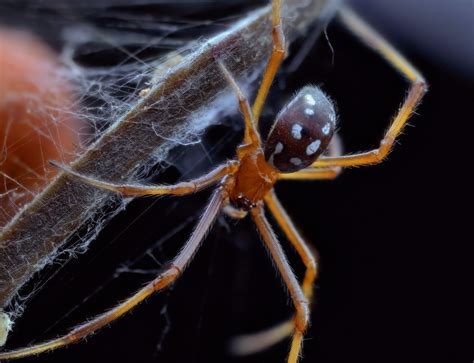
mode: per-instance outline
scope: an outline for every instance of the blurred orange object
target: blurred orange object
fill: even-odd
[[[29,202],[48,182],[58,172],[47,163],[49,159],[59,160],[66,163],[75,157],[79,144],[79,123],[75,117],[73,110],[74,99],[67,80],[58,74],[59,66],[55,53],[40,41],[29,34],[0,28],[0,227],[4,225],[13,217],[20,207]]]

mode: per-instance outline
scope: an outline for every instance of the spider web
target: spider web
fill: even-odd
[[[36,195],[48,184],[57,171],[48,164],[49,155],[64,163],[69,163],[81,155],[91,145],[117,120],[131,110],[147,89],[152,87],[157,78],[184,58],[212,34],[223,31],[237,18],[236,14],[241,8],[238,1],[209,5],[215,12],[210,12],[201,4],[188,2],[183,11],[183,4],[151,1],[97,1],[78,4],[60,1],[46,3],[31,0],[5,2],[1,5],[0,20],[3,26],[25,29],[53,49],[57,56],[54,72],[56,85],[64,86],[67,90],[66,102],[50,105],[42,102],[35,92],[28,91],[14,95],[30,106],[45,121],[41,128],[31,122],[29,133],[20,140],[28,144],[30,139],[46,139],[38,145],[41,162],[33,168],[19,162],[16,166],[20,175],[26,175],[26,180],[38,180],[32,183],[19,182],[20,178],[1,169],[3,188],[0,193],[0,228],[4,227]],[[195,118],[199,121],[166,136],[167,144],[157,151],[153,160],[138,172],[139,179],[164,174],[163,178],[157,180],[170,182],[199,175],[210,166],[231,156],[218,153],[228,143],[237,141],[235,131],[240,129],[241,124],[235,124],[234,119],[226,117],[236,113],[235,101],[230,93],[226,99],[203,108]],[[90,248],[89,244],[113,216],[124,209],[129,201],[118,198],[107,202],[98,215],[93,216],[94,223],[86,226],[55,258],[54,263],[11,300],[8,312],[14,318],[23,314],[23,308],[33,295],[47,295],[46,282],[69,271],[67,265],[77,264],[71,257],[84,253]],[[144,276],[146,282],[173,254],[162,250],[163,243],[180,232],[187,235],[201,208],[187,208],[188,215],[160,237],[153,235],[153,242],[129,258],[119,261],[118,266],[105,273],[92,291],[83,291],[82,302],[87,303],[103,290],[125,275]],[[9,159],[15,150],[6,141],[17,120],[7,117],[1,141],[2,161]],[[42,328],[40,336],[48,336],[48,331],[56,331],[80,305],[71,304],[69,308],[60,311],[57,321]],[[227,124],[227,130],[212,142],[202,143],[204,128],[213,123]],[[54,136],[59,129],[68,130],[73,146],[67,149],[62,139]],[[114,231],[109,243],[111,245],[136,222],[128,220],[121,232]],[[89,252],[93,259],[102,254],[107,247],[103,245]],[[249,91],[254,74],[243,80],[242,86]],[[166,325],[156,343],[160,346],[170,326]],[[165,137],[158,126],[155,131],[157,138]],[[55,151],[51,154],[45,151],[47,144]],[[178,205],[171,202],[169,210],[174,211]],[[163,316],[168,320],[164,303]],[[189,91],[197,91],[191,83]],[[121,291],[117,296],[128,296]],[[152,209],[158,201],[146,208]],[[76,271],[70,279],[76,279]],[[50,259],[40,264],[51,263]],[[99,304],[96,313],[102,310]]]
[[[235,7],[221,5],[216,18],[201,5],[188,3],[184,11],[183,5],[164,2],[138,1],[134,4],[118,1],[75,3],[59,1],[44,3],[40,1],[2,2],[1,21],[3,31],[39,44],[40,50],[47,49],[52,63],[47,84],[44,79],[32,80],[33,86],[15,93],[10,89],[3,97],[8,102],[10,97],[34,111],[36,118],[22,117],[20,122],[17,114],[7,114],[2,121],[1,147],[2,157],[1,164],[5,166],[10,159],[15,158],[14,169],[1,168],[0,219],[0,230],[49,183],[57,171],[47,163],[50,158],[65,163],[73,161],[111,125],[131,108],[161,74],[178,62],[210,35],[223,30],[236,18]],[[23,314],[23,306],[53,278],[70,258],[86,251],[90,240],[103,228],[105,222],[126,206],[127,200],[116,200],[95,217],[97,224],[80,236],[80,243],[70,243],[55,260],[55,265],[21,291],[11,303],[9,312],[13,318]],[[236,108],[223,104],[221,110],[215,110],[197,127],[189,125],[190,129],[181,130],[168,139],[167,146],[159,151],[149,168],[158,163],[159,167],[142,171],[141,177],[166,168],[176,162],[176,154],[183,151],[168,152],[178,145],[199,145],[205,124],[223,121],[216,114],[234,113]],[[158,239],[154,245],[135,257],[125,261],[84,299],[85,303],[113,280],[124,274],[141,274],[150,276],[160,268],[165,258],[155,255],[161,244],[174,234],[171,230],[167,236]],[[13,155],[27,146],[32,149],[25,152],[40,154],[40,160],[32,166]],[[57,103],[47,103],[41,91],[51,86],[62,94]],[[202,169],[186,164],[180,171],[182,178],[201,173]],[[156,268],[134,268],[143,258],[151,259]],[[195,217],[186,219],[175,227],[174,231],[182,230],[194,221]],[[18,123],[24,124],[26,132],[18,138],[14,133]],[[212,152],[205,151],[201,158],[209,158]],[[68,133],[68,140],[57,134],[61,132]],[[159,138],[161,130],[157,127],[156,133]],[[193,213],[198,216],[199,209]]]
[[[4,226],[51,178],[55,171],[48,163],[48,155],[60,157],[63,162],[72,161],[113,123],[132,108],[144,90],[151,86],[157,77],[179,61],[197,45],[190,45],[194,40],[224,29],[236,16],[225,19],[200,18],[201,14],[193,15],[193,10],[188,10],[189,15],[182,18],[151,15],[173,9],[167,2],[137,1],[137,6],[120,7],[124,2],[86,2],[76,6],[72,3],[56,1],[45,4],[40,1],[12,2],[3,3],[3,24],[28,31],[47,43],[44,47],[51,46],[56,48],[58,60],[53,73],[47,75],[56,78],[50,83],[42,84],[43,79],[33,80],[33,90],[7,94],[5,98],[18,98],[43,120],[43,124],[36,123],[25,117],[22,123],[29,124],[28,134],[23,135],[10,145],[7,141],[19,122],[15,115],[8,114],[2,122],[2,165],[16,150],[40,137],[36,151],[43,157],[34,168],[21,160],[15,160],[16,170],[10,174],[2,167],[2,185],[0,219],[0,227]],[[67,94],[56,103],[48,104],[39,91],[45,87],[66,88]],[[178,135],[169,141],[179,144],[199,143],[199,135],[186,133],[183,129],[182,137]],[[69,145],[54,134],[60,132],[69,133]],[[31,179],[43,179],[35,184]],[[15,179],[28,181],[22,183]],[[54,149],[48,152],[47,147]]]

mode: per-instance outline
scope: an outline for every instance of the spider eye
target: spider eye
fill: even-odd
[[[328,146],[333,135],[335,127],[336,116],[333,104],[325,94],[318,88],[314,86],[307,86],[300,90],[297,94],[283,109],[277,116],[268,136],[265,146],[265,159],[278,170],[285,173],[291,173],[302,169],[312,164]]]

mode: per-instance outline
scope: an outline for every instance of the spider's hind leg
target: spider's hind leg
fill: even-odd
[[[265,201],[270,211],[302,260],[306,268],[305,276],[302,285],[302,290],[310,306],[313,299],[313,286],[318,274],[317,264],[316,251],[308,245],[297,230],[289,216],[281,204],[273,191],[266,196]],[[244,355],[253,354],[264,350],[276,344],[290,336],[295,331],[295,316],[291,319],[282,322],[265,330],[237,337],[232,340],[231,347],[232,352],[238,355]]]
[[[250,211],[253,219],[267,248],[282,278],[292,300],[295,310],[295,314],[292,323],[292,339],[290,351],[288,357],[287,363],[296,363],[300,357],[301,353],[304,334],[309,324],[310,313],[309,302],[302,288],[300,287],[277,238],[266,218],[264,214],[263,203],[259,203],[256,208]],[[311,273],[306,275],[311,285],[314,278]],[[314,260],[311,262],[316,266]],[[315,276],[315,268],[313,271]]]
[[[221,209],[223,201],[228,197],[223,190],[218,190],[212,197],[200,220],[192,234],[179,253],[171,262],[166,269],[153,280],[123,301],[111,309],[106,311],[76,327],[66,334],[60,337],[45,342],[14,350],[0,352],[0,360],[15,359],[29,356],[56,349],[77,342],[82,339],[124,315],[154,293],[167,287],[175,281],[181,274],[193,258],[211,227]]]

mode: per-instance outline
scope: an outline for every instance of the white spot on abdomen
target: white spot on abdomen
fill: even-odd
[[[282,152],[284,147],[282,143],[280,142],[278,142],[275,148],[274,154],[277,154]]]
[[[327,124],[323,127],[322,132],[325,134],[323,135],[327,135],[329,134],[331,125],[329,123],[325,123]]]
[[[280,142],[279,141],[275,147],[275,149],[268,161],[272,166],[276,166],[274,164],[274,155],[282,152],[284,148],[283,144]]]
[[[301,125],[297,123],[296,123],[294,124],[293,124],[291,132],[293,137],[296,139],[300,140],[302,138],[302,134],[301,133],[302,129],[303,129]]]
[[[294,157],[296,158],[292,158],[291,157],[290,162],[293,164],[297,166],[298,166],[302,163],[301,159]]]
[[[309,144],[306,149],[306,153],[307,155],[311,155],[315,154],[318,150],[321,144],[321,141],[319,140],[315,140],[315,141]]]
[[[305,112],[306,115],[311,116],[315,114],[313,113],[315,113],[313,109],[309,108],[306,108],[304,112]]]
[[[310,105],[313,106],[317,103],[316,102],[312,95],[308,94],[307,93],[304,97],[306,102]]]

